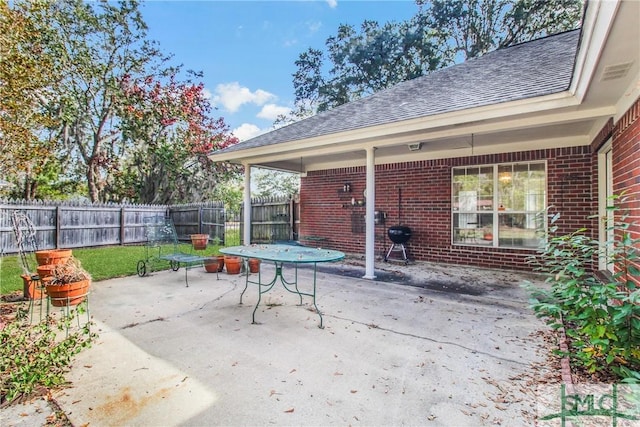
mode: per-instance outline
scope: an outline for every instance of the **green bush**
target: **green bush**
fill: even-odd
[[[633,224],[626,213],[621,213],[615,205],[608,209],[613,212],[614,222],[607,227],[614,237],[604,245],[587,234],[588,229],[580,229],[565,235],[556,235],[558,215],[552,216],[545,245],[538,255],[529,259],[537,271],[545,273],[551,289],[542,289],[527,285],[532,294],[531,306],[538,316],[545,319],[546,323],[555,329],[563,327],[571,344],[571,360],[592,372],[607,370],[628,382],[640,382],[640,291],[636,284],[640,274],[638,270],[640,239],[633,239],[629,230]],[[595,277],[592,266],[598,259],[605,259],[614,265],[614,273],[605,280]]]

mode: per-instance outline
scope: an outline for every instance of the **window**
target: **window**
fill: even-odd
[[[539,232],[546,226],[545,216],[546,202],[546,164],[542,162],[532,162],[454,168],[452,172],[452,240],[454,244],[501,247],[537,248],[542,237]]]

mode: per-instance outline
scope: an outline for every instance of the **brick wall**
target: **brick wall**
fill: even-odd
[[[628,200],[627,204],[623,207],[633,212],[632,217],[633,220],[640,222],[640,100],[637,100],[635,104],[626,112],[616,124],[613,131],[613,140],[612,144],[613,158],[613,186],[614,194],[620,194],[624,193]],[[633,231],[636,238],[640,238],[640,228],[636,227]]]
[[[581,227],[597,228],[596,222],[586,218],[597,213],[597,197],[592,178],[596,173],[591,147],[584,146],[512,153],[378,165],[376,169],[376,209],[388,213],[385,226],[376,226],[376,254],[379,258],[391,246],[386,234],[387,227],[401,222],[411,228],[413,233],[408,246],[410,258],[418,260],[475,265],[486,267],[500,267],[527,269],[526,258],[536,251],[462,246],[451,245],[451,167],[460,166],[541,160],[547,160],[548,184],[548,203],[552,211],[562,214],[559,224],[561,233],[569,232]],[[351,197],[362,201],[365,184],[365,167],[356,167],[312,172],[302,179],[301,195],[301,236],[321,236],[329,239],[322,245],[350,253],[364,253],[366,235],[351,218],[354,214],[360,219],[365,212],[365,206],[351,206]],[[342,189],[345,183],[351,183],[352,193],[343,193]],[[398,213],[399,191],[401,192],[400,219]]]
[[[630,234],[633,239],[640,239],[640,98],[620,119],[615,125],[613,132],[612,148],[613,160],[613,190],[616,195],[624,194],[626,202],[619,207],[630,214],[626,221],[635,223],[629,229]],[[635,281],[636,285],[640,285],[640,278],[636,277]],[[640,269],[640,264],[636,263],[636,267]]]

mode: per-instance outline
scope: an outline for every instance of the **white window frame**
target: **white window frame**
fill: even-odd
[[[611,202],[611,198],[614,194],[613,187],[613,159],[612,140],[610,139],[598,150],[598,197],[599,225],[599,240],[601,247],[605,247],[605,256],[601,257],[598,262],[598,268],[601,270],[607,270],[613,273],[613,263],[609,262],[610,258],[611,244],[613,240],[613,229],[607,229],[609,225],[613,223],[614,217],[613,211],[606,209]]]
[[[500,213],[505,214],[500,208],[499,179],[499,171],[501,166],[525,165],[544,164],[545,180],[543,206],[541,210],[535,213],[544,215],[543,223],[545,235],[548,227],[548,222],[546,218],[546,212],[548,205],[548,194],[549,182],[548,165],[546,160],[535,160],[533,161],[505,162],[489,164],[473,165],[452,167],[451,172],[451,242],[452,246],[466,246],[500,248],[506,248],[526,250],[536,250],[536,248],[525,246],[499,244]],[[462,212],[456,209],[456,195],[454,187],[454,175],[457,170],[466,169],[480,169],[489,167],[493,168],[493,194],[492,209],[487,211],[477,209],[473,212]],[[456,236],[461,230],[460,224],[456,224],[455,217],[458,213],[458,222],[461,215],[477,215],[475,216],[490,214],[492,215],[492,239],[490,244],[480,243],[476,233],[473,238],[469,239],[458,236],[458,241],[456,241]],[[534,211],[525,211],[512,211],[512,213],[519,214],[530,214]]]

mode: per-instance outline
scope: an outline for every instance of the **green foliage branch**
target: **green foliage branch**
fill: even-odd
[[[613,215],[602,218],[607,222],[606,231],[613,237],[603,244],[589,235],[587,228],[582,228],[568,234],[556,235],[559,214],[552,215],[545,245],[537,256],[530,257],[529,262],[538,270],[547,276],[546,283],[551,286],[547,289],[537,288],[530,283],[526,285],[532,296],[530,303],[537,316],[543,318],[552,329],[564,328],[571,347],[568,354],[560,354],[571,357],[572,362],[592,373],[603,372],[614,374],[626,382],[640,383],[640,289],[637,285],[640,281],[640,256],[639,251],[640,239],[633,237],[632,230],[638,225],[631,221],[628,213],[618,208],[626,202],[626,198],[616,195],[614,204],[606,209]],[[604,279],[597,277],[593,271],[593,265],[600,258],[614,265],[613,274]]]
[[[584,0],[558,0],[551,2],[547,0],[416,0],[417,13],[407,21],[380,23],[366,19],[359,27],[343,24],[338,27],[336,34],[326,39],[324,51],[316,48],[309,48],[300,54],[295,62],[296,72],[292,75],[295,94],[294,108],[288,115],[277,117],[276,126],[290,123],[372,94],[401,82],[425,75],[444,67],[483,55],[489,51],[579,27]]]
[[[69,370],[74,357],[84,349],[90,346],[98,335],[90,331],[90,323],[86,323],[83,327],[70,329],[74,316],[56,318],[48,317],[35,324],[26,323],[28,313],[25,307],[20,307],[14,319],[8,322],[0,332],[0,407],[7,406],[32,394],[42,388],[56,388],[66,384],[65,375]],[[78,306],[78,315],[84,310],[83,306]]]

